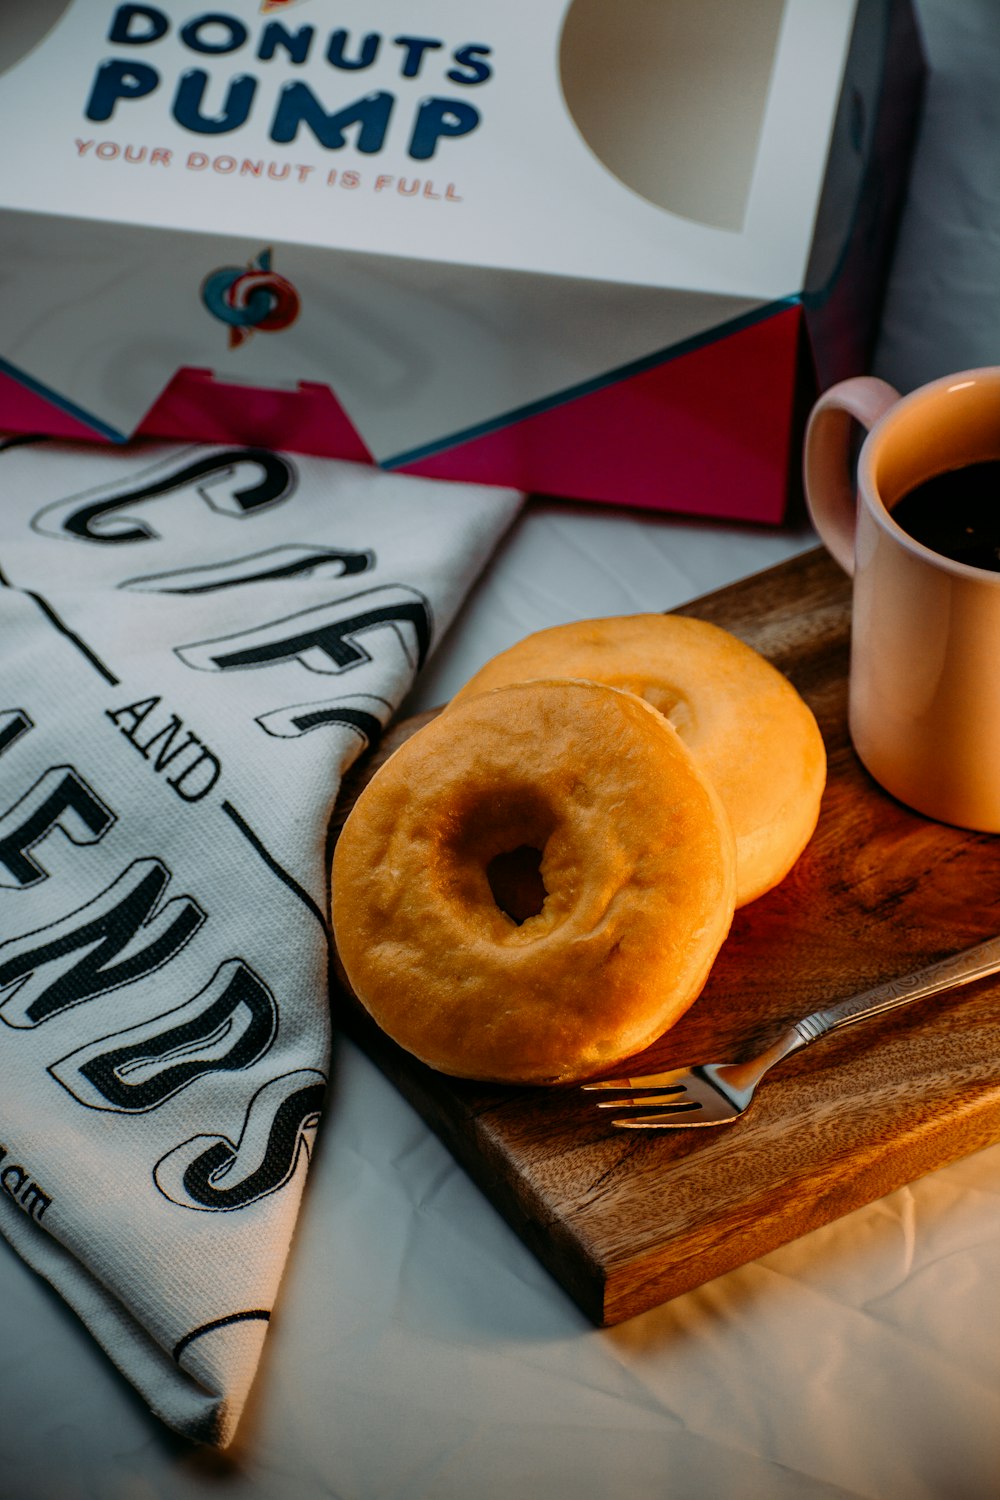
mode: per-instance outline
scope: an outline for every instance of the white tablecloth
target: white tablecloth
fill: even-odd
[[[629,1500],[629,1496],[796,1500],[994,1500],[1000,1492],[1000,1146],[974,1156],[614,1330],[594,1330],[387,1082],[353,1046],[342,1041],[298,1235],[251,1402],[234,1448],[222,1457],[189,1448],[163,1430],[61,1302],[12,1252],[0,1244],[0,1497],[10,1500],[491,1500]],[[1000,359],[1000,11],[999,0],[920,0],[933,74],[876,367],[904,389],[940,373]],[[411,707],[440,703],[480,662],[530,629],[574,617],[672,606],[814,545],[809,530],[761,531],[550,503],[530,503],[426,674]]]

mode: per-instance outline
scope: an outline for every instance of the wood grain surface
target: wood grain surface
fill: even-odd
[[[764,1082],[747,1116],[721,1129],[671,1133],[618,1132],[580,1089],[503,1088],[451,1080],[422,1066],[382,1036],[344,986],[335,1000],[336,1018],[420,1112],[507,1220],[596,1324],[615,1324],[747,1262],[940,1166],[1000,1139],[1000,979],[987,979],[845,1030],[784,1061]],[[747,641],[784,671],[814,710],[828,747],[829,780],[816,835],[779,888],[739,912],[701,998],[685,1017],[628,1069],[634,1072],[748,1056],[762,1040],[820,1004],[925,965],[1000,932],[1000,838],[950,828],[913,814],[875,786],[852,752],[845,725],[849,630],[849,582],[819,549],[701,599],[679,611],[715,622]],[[398,724],[345,784],[333,835],[377,763],[433,714]]]

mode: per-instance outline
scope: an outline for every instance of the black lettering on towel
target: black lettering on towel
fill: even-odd
[[[49,925],[0,943],[0,991],[13,991],[0,1006],[0,1019],[15,1028],[35,1027],[73,1006],[143,978],[172,959],[205,920],[204,910],[187,894],[160,903],[172,876],[166,866],[156,858],[139,858],[96,898]]]
[[[157,539],[159,534],[146,519],[124,513],[157,498],[191,489],[216,512],[239,518],[287,499],[295,490],[296,470],[286,458],[262,448],[221,450],[177,468],[157,469],[145,483],[129,483],[126,488],[108,488],[101,494],[55,501],[38,512],[32,523],[34,529],[47,535],[68,536],[103,545],[121,545]]]
[[[153,1172],[157,1187],[170,1200],[187,1208],[204,1211],[229,1211],[243,1209],[285,1186],[293,1177],[301,1158],[310,1155],[307,1133],[316,1129],[327,1085],[324,1075],[307,1067],[273,1079],[259,1089],[248,1106],[239,1140],[234,1144],[226,1135],[196,1135],[163,1156]]]
[[[56,827],[74,844],[91,844],[99,841],[115,821],[115,814],[72,766],[50,767],[16,803],[0,816],[0,886],[25,888],[35,885],[48,878],[47,872],[32,853]]]
[[[45,1212],[51,1205],[51,1197],[41,1189],[38,1183],[33,1181],[28,1170],[20,1163],[6,1161],[10,1153],[4,1145],[0,1145],[0,1189],[9,1196],[28,1217],[40,1222]]]
[[[347,696],[323,702],[305,703],[271,711],[258,717],[257,721],[267,733],[280,738],[295,738],[321,727],[338,726],[346,729],[359,739],[363,748],[376,743],[392,711],[391,703],[375,694]]]
[[[261,978],[242,960],[230,959],[221,964],[207,985],[185,1004],[148,1022],[101,1038],[51,1065],[49,1072],[86,1107],[130,1113],[151,1111],[206,1074],[246,1069],[267,1052],[277,1031],[277,1007],[273,994]]]
[[[120,731],[183,800],[190,802],[201,800],[214,786],[222,771],[220,759],[191,731],[185,727],[179,716],[162,708],[160,695],[153,696],[105,711],[105,716],[117,725]],[[139,732],[150,727],[145,721],[152,715],[152,731],[143,743],[139,738]],[[180,760],[172,775],[165,774]],[[182,759],[188,751],[194,752],[186,761]]]
[[[9,710],[0,710],[0,756],[33,726],[33,722],[28,714],[22,709],[13,709]]]
[[[298,544],[286,544],[259,553],[226,561],[128,579],[119,586],[133,592],[150,592],[189,595],[207,594],[263,582],[280,582],[302,578],[346,576],[367,570],[375,564],[372,551],[358,551]]]
[[[176,649],[179,657],[188,665],[199,670],[220,672],[264,668],[277,664],[296,661],[314,673],[338,674],[372,660],[363,638],[380,629],[390,629],[414,671],[422,665],[430,646],[431,620],[429,604],[424,595],[407,585],[385,585],[232,635],[194,643]]]

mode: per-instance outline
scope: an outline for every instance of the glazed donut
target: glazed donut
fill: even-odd
[[[677,615],[643,614],[561,625],[532,634],[484,665],[451,701],[459,703],[476,693],[520,680],[561,676],[590,679],[636,693],[670,720],[718,792],[732,825],[737,852],[737,908],[748,904],[783,880],[815,830],[826,779],[826,751],[813,714],[786,678],[765,658],[727,631],[701,620]]]
[[[544,681],[513,685],[475,696],[427,724],[393,753],[362,791],[341,832],[332,864],[332,915],[340,964],[352,990],[383,1031],[430,1067],[454,1076],[510,1083],[555,1083],[585,1077],[646,1047],[697,999],[732,920],[736,859],[729,825],[717,795],[672,727],[639,698],[592,682]],[[541,908],[513,914],[504,911],[497,864],[518,853],[534,856]]]

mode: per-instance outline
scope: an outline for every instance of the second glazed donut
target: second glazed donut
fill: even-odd
[[[458,703],[479,692],[516,681],[561,676],[594,680],[640,695],[670,720],[716,788],[732,823],[737,855],[737,906],[744,906],[782,881],[814,832],[826,779],[825,747],[813,714],[787,679],[764,657],[729,632],[699,619],[667,614],[641,614],[570,623],[536,632],[490,660],[464,686],[451,702]]]

